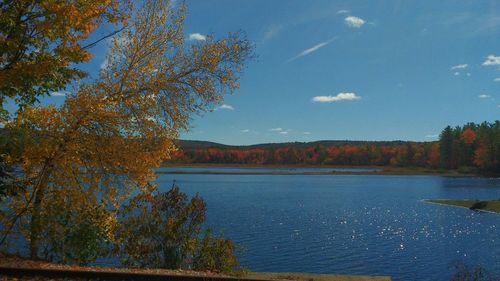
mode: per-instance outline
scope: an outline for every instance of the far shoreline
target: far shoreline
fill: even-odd
[[[457,177],[478,177],[485,178],[492,177],[479,174],[467,173],[460,173],[455,170],[437,170],[426,168],[421,168],[417,167],[411,168],[406,167],[402,168],[398,167],[376,166],[333,166],[327,165],[323,166],[307,165],[302,164],[294,165],[277,165],[273,164],[267,165],[245,164],[229,164],[198,163],[194,164],[164,164],[159,168],[219,168],[252,169],[264,169],[277,170],[274,172],[237,172],[215,171],[200,171],[192,172],[188,171],[156,172],[159,174],[193,174],[216,175],[369,175],[392,176],[434,176]],[[279,172],[283,169],[289,170],[292,169],[332,169],[332,171],[320,172]],[[380,170],[378,171],[333,171],[334,169],[343,170],[355,169],[370,170]],[[494,178],[499,176],[492,176]]]

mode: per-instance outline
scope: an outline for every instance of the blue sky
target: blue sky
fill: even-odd
[[[339,1],[197,0],[188,2],[188,13],[185,28],[186,37],[195,34],[193,39],[203,39],[203,35],[223,36],[232,31],[244,30],[256,47],[257,59],[248,64],[241,79],[240,88],[232,95],[226,97],[221,108],[193,118],[191,131],[181,133],[181,138],[213,141],[228,144],[251,144],[267,142],[308,141],[331,139],[370,140],[407,140],[424,141],[435,140],[441,129],[448,125],[461,125],[467,122],[493,121],[500,118],[500,1],[487,1]],[[94,52],[95,61],[85,67],[91,72],[97,72],[104,58],[105,47],[98,47]],[[51,97],[43,101],[57,103],[65,97]]]

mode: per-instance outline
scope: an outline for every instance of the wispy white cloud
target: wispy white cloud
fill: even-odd
[[[310,132],[303,132],[304,135],[310,135],[312,133]]]
[[[251,131],[248,129],[242,129],[244,130],[240,130],[240,132],[245,133],[247,133]]]
[[[482,94],[478,96],[478,97],[482,99],[486,99],[491,98],[491,96],[486,94]]]
[[[334,95],[323,96],[319,96],[313,97],[312,101],[315,102],[325,103],[342,101],[346,100],[348,101],[359,100],[362,98],[354,93],[338,93],[337,95],[333,96]]]
[[[461,74],[458,72],[454,72],[453,76],[454,75],[457,76]]]
[[[500,56],[490,55],[489,55],[485,61],[484,61],[482,65],[486,66],[499,65],[500,65]]]
[[[500,82],[500,77],[496,78],[493,80],[496,82]]]
[[[345,22],[349,27],[358,28],[362,27],[366,22],[361,18],[354,16],[349,16],[344,19]]]
[[[273,38],[279,34],[283,28],[283,26],[282,25],[274,24],[268,27],[264,34],[262,41],[267,41]]]
[[[439,137],[439,134],[430,134],[428,135],[424,136],[427,138],[435,138]]]
[[[349,14],[350,12],[350,10],[343,9],[338,11],[337,10],[337,14]]]
[[[453,66],[450,68],[451,70],[464,69],[468,67],[468,64],[461,64]]]
[[[50,96],[55,97],[65,97],[67,94],[67,92],[57,91],[53,91],[55,92],[50,93]]]
[[[336,39],[335,37],[331,39],[320,43],[310,48],[304,50],[294,57],[293,57],[286,62],[290,62],[301,57],[308,55],[324,47]]]
[[[206,36],[202,34],[198,33],[191,33],[188,38],[191,41],[204,41],[206,40]]]
[[[222,105],[214,109],[216,110],[223,109],[228,110],[232,110],[236,109],[232,106],[227,104],[222,104]]]
[[[280,127],[276,128],[273,128],[268,131],[274,132],[278,134],[285,135],[289,134],[292,130],[290,129],[284,129]]]

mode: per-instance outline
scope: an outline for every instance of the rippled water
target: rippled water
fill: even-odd
[[[208,224],[221,231],[244,248],[239,254],[242,265],[253,271],[289,271],[346,274],[391,275],[396,280],[448,280],[452,271],[451,264],[458,260],[473,264],[481,264],[491,272],[500,273],[500,215],[496,214],[473,212],[467,209],[424,203],[421,199],[434,198],[500,198],[500,179],[495,179],[424,176],[311,175],[224,175],[160,174],[158,180],[161,187],[167,190],[175,179],[182,190],[191,195],[198,193],[208,202]]]

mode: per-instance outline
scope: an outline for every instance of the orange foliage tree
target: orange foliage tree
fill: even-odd
[[[0,68],[0,113],[6,113],[3,109],[3,103],[6,97],[13,98],[21,106],[33,103],[38,96],[62,89],[73,79],[84,76],[84,72],[75,68],[73,64],[87,61],[92,57],[87,49],[92,43],[83,45],[82,41],[89,38],[92,32],[105,22],[125,24],[130,6],[129,0],[107,0],[103,1],[85,0],[66,0],[62,1],[50,0],[35,1],[25,0],[8,0],[0,2]]]
[[[477,136],[473,129],[469,128],[465,128],[467,129],[464,129],[461,135],[461,140],[463,140],[466,144],[471,145],[475,140]]]
[[[133,194],[154,192],[155,187],[150,182],[155,179],[154,169],[171,156],[176,150],[174,143],[179,129],[187,129],[190,114],[209,108],[220,101],[225,94],[237,88],[239,76],[244,62],[251,56],[252,48],[249,42],[239,34],[231,34],[220,41],[208,36],[206,41],[193,43],[184,40],[183,25],[186,9],[185,5],[180,5],[174,10],[167,0],[152,0],[146,2],[124,33],[114,39],[107,58],[107,66],[94,82],[81,86],[77,91],[69,96],[61,107],[28,107],[18,115],[14,121],[7,124],[7,129],[24,131],[23,154],[8,161],[20,165],[27,188],[25,192],[8,200],[8,210],[0,217],[3,236],[0,244],[16,233],[26,238],[30,244],[29,252],[32,258],[40,257],[63,262],[90,262],[95,256],[74,257],[70,254],[80,251],[78,239],[68,241],[68,237],[79,237],[79,226],[87,226],[99,235],[91,237],[96,248],[102,243],[113,243],[118,211],[122,202]]]

